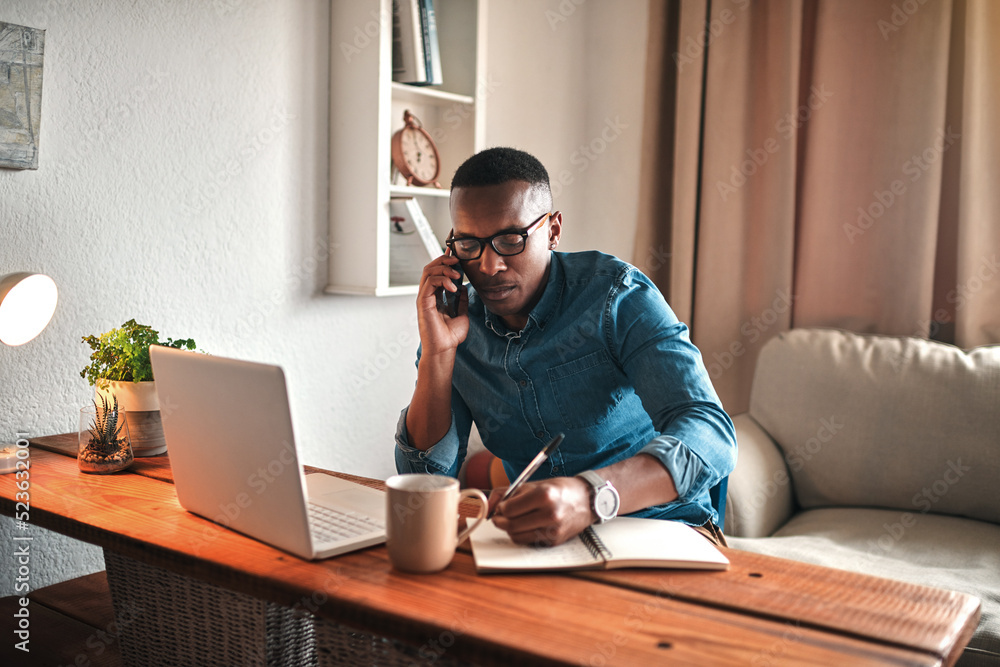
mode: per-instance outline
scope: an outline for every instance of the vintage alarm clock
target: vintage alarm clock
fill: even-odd
[[[406,110],[403,117],[405,126],[392,135],[391,147],[393,164],[409,185],[442,187],[437,180],[440,173],[440,163],[438,150],[432,138],[415,116]]]

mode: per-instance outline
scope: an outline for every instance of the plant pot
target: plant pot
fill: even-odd
[[[111,401],[112,394],[118,398],[120,409],[124,410],[129,430],[134,457],[146,457],[166,453],[167,447],[163,433],[158,401],[154,381],[138,382],[123,382],[111,381],[105,390],[95,385],[95,400],[99,403],[103,394]]]
[[[134,459],[129,437],[129,431],[125,414],[120,408],[116,411],[108,410],[106,414],[102,407],[91,405],[81,409],[78,436],[78,465],[81,471],[88,473],[107,474],[126,469],[133,463]],[[101,440],[97,437],[100,430],[97,426],[103,419],[112,419],[116,425],[114,437]]]

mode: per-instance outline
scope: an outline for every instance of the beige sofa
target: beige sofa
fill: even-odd
[[[756,367],[748,412],[734,417],[740,451],[737,466],[729,481],[725,531],[732,547],[969,593],[982,600],[980,624],[959,665],[1000,665],[1000,346],[982,347],[966,352],[951,346],[916,338],[853,334],[837,330],[799,329],[779,335],[763,347]]]

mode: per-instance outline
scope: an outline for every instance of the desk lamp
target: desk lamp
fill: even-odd
[[[9,346],[17,346],[28,342],[37,336],[48,324],[55,310],[57,299],[57,289],[54,281],[47,275],[24,272],[7,274],[0,279],[0,341]],[[0,474],[14,472],[16,464],[16,447],[0,445]]]
[[[9,274],[0,279],[0,341],[10,346],[17,346],[28,342],[37,336],[48,324],[54,312],[57,301],[57,288],[55,283],[48,275],[24,272]]]

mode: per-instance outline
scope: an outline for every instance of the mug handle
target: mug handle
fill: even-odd
[[[485,494],[479,489],[468,488],[460,491],[459,498],[460,503],[462,499],[469,498],[475,498],[481,502],[482,506],[475,521],[457,536],[456,544],[460,544],[480,523],[485,520],[487,515],[489,502]]]

